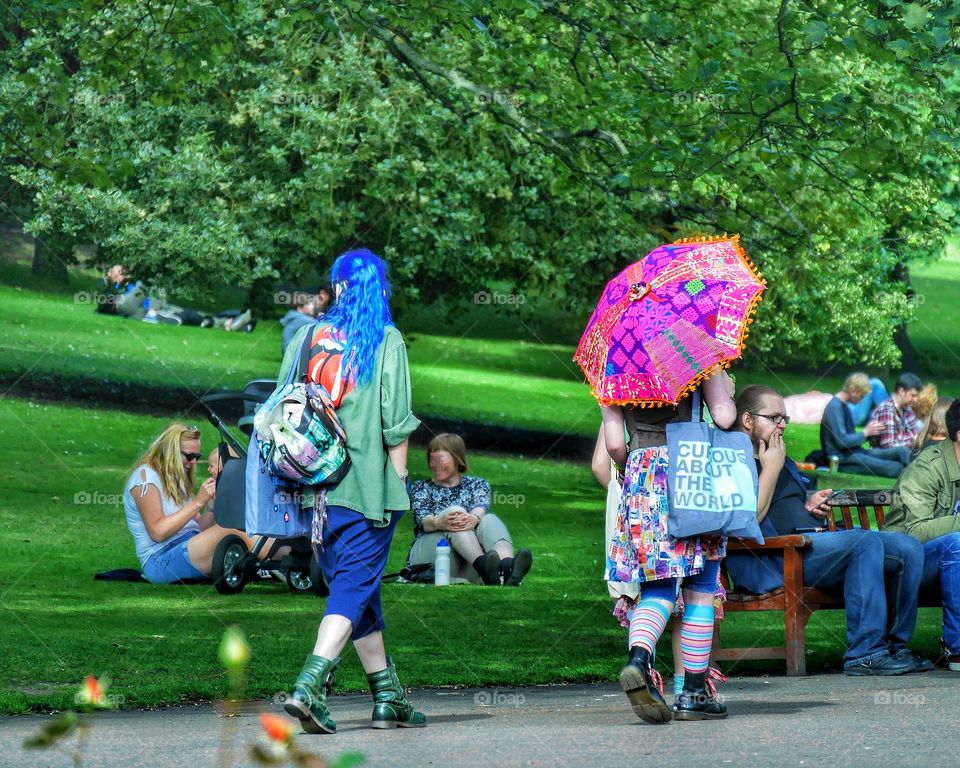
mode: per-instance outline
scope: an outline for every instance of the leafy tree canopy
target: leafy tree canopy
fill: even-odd
[[[762,2],[758,0],[573,3],[524,0],[371,3],[198,0],[192,3],[61,0],[4,5],[0,54],[0,170],[32,195],[31,230],[98,244],[104,259],[128,262],[136,273],[172,287],[204,290],[223,283],[249,286],[304,275],[352,244],[364,243],[388,256],[400,300],[467,297],[499,280],[588,309],[608,276],[659,243],[701,232],[737,232],[770,284],[750,342],[760,352],[815,363],[844,359],[891,365],[898,356],[892,332],[910,313],[904,282],[910,262],[938,256],[958,223],[959,0],[925,3]]]

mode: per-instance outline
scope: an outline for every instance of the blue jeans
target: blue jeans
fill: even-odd
[[[911,450],[903,446],[886,448],[872,448],[859,451],[841,457],[839,463],[839,470],[859,474],[870,474],[875,476],[896,478],[910,461],[911,457]]]
[[[939,585],[941,589],[943,610],[943,635],[948,655],[960,655],[960,532],[953,532],[933,539],[922,545],[925,558],[922,583],[926,585]]]
[[[813,546],[803,554],[804,585],[819,588],[843,588],[847,625],[847,648],[844,658],[844,666],[849,667],[878,658],[904,647],[913,634],[917,615],[917,595],[923,570],[922,549],[912,537],[901,534],[853,529],[854,530],[812,534]]]
[[[153,584],[169,584],[184,580],[208,580],[207,576],[196,568],[190,560],[187,548],[189,540],[200,532],[193,530],[176,539],[147,560],[142,569],[143,577]]]
[[[871,391],[858,404],[847,403],[847,407],[850,411],[853,418],[854,425],[859,427],[865,425],[869,420],[870,415],[876,407],[889,398],[889,394],[883,382],[876,378],[870,378]]]

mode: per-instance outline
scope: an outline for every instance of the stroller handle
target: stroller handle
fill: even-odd
[[[247,450],[227,427],[219,416],[211,406],[211,402],[237,401],[235,400],[263,403],[263,397],[237,392],[224,392],[200,396],[199,401],[207,412],[207,417],[210,422],[217,430],[221,436],[240,457],[246,459]]]

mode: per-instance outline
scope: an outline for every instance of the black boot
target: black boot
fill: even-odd
[[[480,576],[484,585],[500,585],[500,560],[499,555],[495,550],[491,550],[483,555],[476,558],[472,565]]]
[[[655,679],[656,674],[653,670],[648,650],[636,645],[631,650],[631,654],[627,665],[620,672],[620,683],[627,696],[636,715],[645,722],[657,724],[669,722],[674,714],[663,698],[661,687]]]
[[[706,671],[695,673],[685,670],[683,691],[677,697],[674,709],[674,720],[685,720],[720,719],[727,717],[728,713],[726,706],[716,697],[706,689]]]

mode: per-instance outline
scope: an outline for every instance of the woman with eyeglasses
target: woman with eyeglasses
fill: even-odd
[[[212,504],[216,491],[216,477],[206,479],[195,494],[196,468],[201,456],[200,432],[196,427],[175,423],[165,429],[136,462],[128,475],[124,491],[124,507],[127,525],[132,535],[144,578],[151,583],[165,584],[187,579],[201,580],[210,576],[215,549],[223,537],[232,533],[246,537],[244,532],[221,527],[215,523]]]

